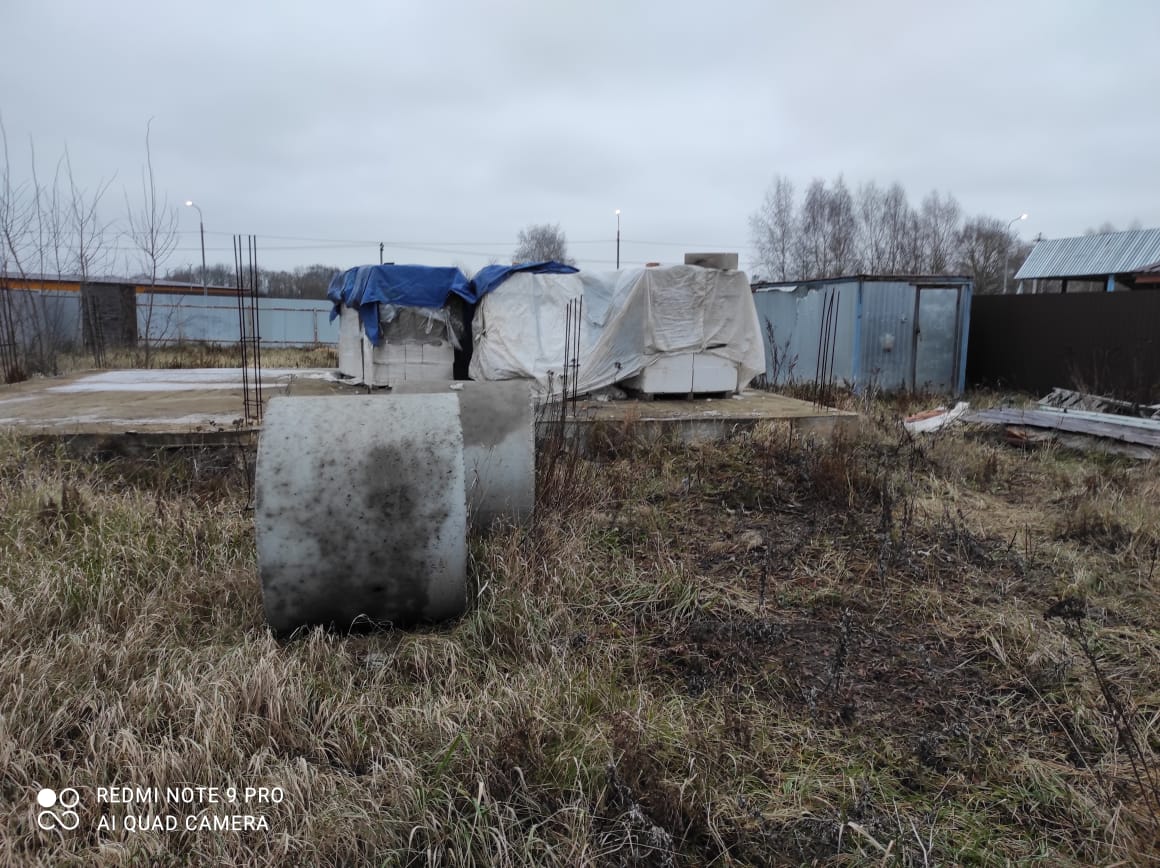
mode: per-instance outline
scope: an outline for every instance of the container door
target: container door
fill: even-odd
[[[913,387],[917,391],[953,392],[957,382],[956,376],[959,357],[958,334],[959,288],[935,287],[920,287],[918,291],[915,339]]]

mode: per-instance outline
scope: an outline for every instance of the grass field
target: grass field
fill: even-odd
[[[5,864],[746,865],[1148,864],[1160,857],[1160,465],[1054,450],[1018,452],[982,433],[958,430],[912,442],[894,422],[898,408],[876,404],[861,435],[823,444],[764,429],[715,446],[634,446],[629,432],[613,430],[591,460],[563,454],[541,486],[536,523],[473,540],[469,612],[456,624],[347,638],[316,632],[282,645],[262,622],[245,456],[231,452],[88,463],[10,439],[0,441],[0,862]],[[97,787],[280,787],[279,804],[99,805]],[[40,787],[77,789],[78,829],[41,831],[35,801]],[[269,829],[187,830],[184,816],[261,815]],[[182,814],[178,830],[125,831],[127,814]]]
[[[141,348],[110,348],[104,352],[105,368],[153,368],[174,369],[241,367],[241,347],[237,345],[183,343],[151,347],[148,354]],[[336,368],[338,360],[336,346],[321,345],[316,347],[266,348],[262,350],[262,366],[274,368]],[[57,370],[62,374],[93,369],[94,359],[90,353],[73,352],[60,354],[57,359]]]

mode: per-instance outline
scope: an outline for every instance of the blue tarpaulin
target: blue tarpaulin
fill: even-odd
[[[508,266],[500,265],[489,265],[480,270],[471,281],[474,296],[471,300],[476,302],[489,292],[496,288],[513,274],[521,272],[566,274],[578,272],[576,267],[553,261],[536,262]]]
[[[377,345],[381,342],[377,304],[382,303],[411,307],[443,307],[454,292],[469,302],[475,301],[469,282],[460,269],[453,267],[435,267],[416,265],[369,265],[350,269],[335,276],[330,283],[327,294],[334,305],[330,318],[333,322],[342,306],[358,310],[361,324],[366,335]]]
[[[575,267],[552,261],[507,266],[493,265],[481,269],[470,283],[459,268],[415,265],[370,265],[353,268],[336,275],[329,285],[327,295],[334,305],[330,317],[332,322],[339,314],[341,305],[358,311],[363,331],[376,346],[382,341],[377,306],[381,303],[410,307],[443,307],[453,293],[470,303],[475,303],[513,274],[520,272],[567,274],[579,271]]]

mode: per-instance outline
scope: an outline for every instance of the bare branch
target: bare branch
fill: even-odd
[[[513,263],[555,261],[574,266],[574,260],[568,257],[566,237],[559,224],[546,224],[533,224],[519,231],[517,248],[513,256]]]

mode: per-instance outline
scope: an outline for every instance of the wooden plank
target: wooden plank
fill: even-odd
[[[1160,425],[1156,421],[1071,411],[1031,410],[1010,408],[975,411],[964,417],[964,421],[978,422],[990,424],[1020,425],[1085,434],[1160,448]]]
[[[1111,413],[1074,409],[1061,409],[1041,407],[1030,412],[1042,412],[1054,415],[1062,415],[1087,421],[1103,422],[1146,430],[1160,432],[1160,421],[1136,416],[1127,416]]]
[[[1038,403],[1041,407],[1064,409],[1070,412],[1076,410],[1103,413],[1114,413],[1128,417],[1141,418],[1156,418],[1160,409],[1160,405],[1144,405],[1118,399],[1076,391],[1055,386],[1050,394],[1041,399]]]
[[[1017,445],[1039,445],[1054,443],[1079,451],[1101,451],[1111,454],[1122,455],[1139,460],[1150,460],[1157,455],[1156,450],[1142,445],[1112,441],[1107,438],[1095,437],[1089,435],[1016,426],[1010,426],[1005,430],[1008,441]]]

